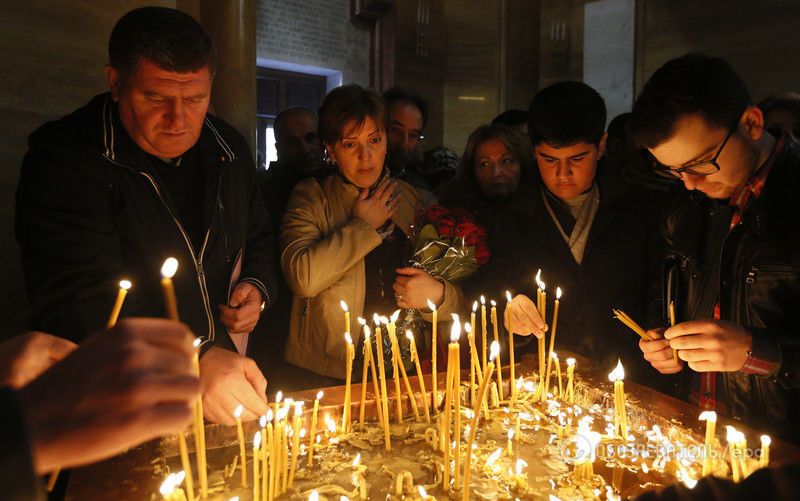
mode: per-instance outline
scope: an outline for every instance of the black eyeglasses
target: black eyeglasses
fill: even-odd
[[[719,171],[720,167],[717,160],[729,140],[738,127],[739,123],[738,117],[736,121],[732,126],[724,140],[715,154],[711,159],[697,162],[678,168],[673,168],[664,165],[659,162],[651,155],[656,170],[671,177],[681,178],[683,173],[686,173],[697,176],[708,176]]]

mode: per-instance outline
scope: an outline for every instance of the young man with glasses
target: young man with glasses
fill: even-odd
[[[667,247],[664,280],[664,318],[669,303],[675,303],[677,325],[648,331],[652,341],[639,342],[645,358],[663,374],[682,373],[682,395],[705,409],[712,409],[793,441],[800,439],[800,430],[791,425],[800,415],[798,364],[800,337],[797,326],[800,297],[800,207],[797,196],[800,185],[800,147],[786,134],[766,132],[762,112],[753,104],[745,85],[726,61],[701,55],[690,54],[668,62],[652,75],[633,107],[630,128],[637,145],[647,148],[660,172],[681,178],[684,186],[675,191],[665,214],[662,231]]]

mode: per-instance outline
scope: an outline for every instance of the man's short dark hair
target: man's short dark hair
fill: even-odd
[[[687,54],[663,64],[647,81],[633,106],[629,127],[635,142],[639,147],[654,148],[671,137],[678,121],[689,114],[700,114],[710,126],[729,129],[753,101],[744,83],[729,63],[722,59],[699,54]]]
[[[422,116],[422,127],[424,128],[427,123],[429,114],[428,105],[425,99],[420,96],[414,89],[398,86],[396,86],[391,88],[383,93],[383,98],[386,103],[387,108],[397,102],[406,102],[411,104],[419,110]]]
[[[213,76],[215,68],[216,52],[212,38],[198,22],[188,14],[175,9],[151,6],[135,9],[122,16],[112,30],[108,44],[110,66],[117,70],[123,80],[134,71],[140,57],[150,61],[163,70],[179,73],[196,72],[207,66]]]
[[[575,81],[562,81],[549,86],[538,92],[533,99],[528,111],[528,132],[533,145],[544,143],[557,148],[573,145],[580,142],[598,144],[605,132],[606,114],[605,102],[598,92],[584,83]]]
[[[357,127],[363,126],[366,118],[370,117],[381,127],[385,126],[386,112],[386,106],[381,96],[373,90],[364,88],[356,84],[348,84],[332,90],[326,97],[319,111],[319,136],[324,145],[336,143],[350,131],[344,129],[353,121]]]
[[[492,120],[491,125],[501,124],[516,127],[527,125],[528,119],[528,115],[524,110],[516,109],[509,109],[500,114]]]
[[[280,135],[283,127],[283,122],[288,116],[296,114],[304,114],[313,118],[316,122],[318,119],[317,113],[311,109],[303,106],[292,106],[281,111],[276,115],[273,124],[274,133],[276,138]]]

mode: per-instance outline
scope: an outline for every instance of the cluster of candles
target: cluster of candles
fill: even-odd
[[[506,291],[509,356],[509,398],[505,399],[500,351],[496,301],[489,301],[494,340],[488,343],[487,301],[481,296],[481,352],[476,347],[478,301],[474,301],[469,323],[462,325],[458,315],[453,314],[444,387],[439,387],[437,365],[438,310],[432,302],[428,301],[432,316],[432,388],[429,402],[415,341],[411,332],[406,332],[423,402],[421,414],[400,354],[396,326],[399,310],[388,317],[373,315],[374,334],[364,318],[358,318],[363,338],[363,358],[361,396],[359,403],[359,424],[364,427],[368,377],[371,373],[377,417],[384,432],[385,450],[391,451],[389,398],[383,347],[384,331],[389,340],[397,422],[403,423],[403,388],[408,396],[415,420],[431,423],[431,413],[437,413],[438,431],[437,442],[446,466],[443,472],[443,491],[462,489],[462,501],[469,500],[474,445],[481,414],[489,418],[489,407],[497,407],[504,402],[511,406],[518,398],[524,379],[516,379],[513,335],[512,296]],[[301,426],[304,403],[286,399],[281,406],[282,395],[279,391],[271,409],[260,420],[261,429],[253,437],[253,499],[269,501],[286,492],[293,484],[299,455],[306,449],[309,467],[313,464],[314,450],[323,438],[317,433],[319,404],[323,394],[320,390],[315,399],[307,445],[301,443],[307,433]],[[613,418],[609,436],[592,431],[589,417],[582,418],[572,439],[578,448],[574,461],[573,478],[578,482],[591,480],[598,446],[604,437],[629,441],[632,437],[627,415],[623,365],[619,362],[608,378],[613,384]],[[575,400],[575,359],[566,359],[566,385],[562,379],[561,365],[554,350],[562,290],[557,288],[548,347],[546,334],[539,338],[539,383],[530,387],[523,399],[545,402],[557,397],[572,406]],[[355,347],[350,330],[350,311],[344,300],[341,306],[345,316],[345,391],[340,426],[325,414],[323,432],[332,444],[338,431],[352,433],[352,375]],[[181,432],[178,436],[183,471],[169,476],[160,491],[166,500],[181,501],[188,498],[179,486],[185,481],[189,501],[194,499],[192,472],[184,436]],[[744,435],[728,425],[727,438],[733,480],[739,482],[755,469],[746,462]],[[202,410],[202,401],[197,401],[193,426],[201,498],[208,495]],[[712,474],[717,415],[708,410],[699,417],[707,423],[702,461],[702,475]],[[462,411],[460,337],[466,331],[470,353],[470,408]],[[170,257],[162,268],[162,287],[169,318],[179,319],[171,280],[177,269],[177,262]],[[242,405],[233,412],[237,425],[242,487],[248,486],[246,448],[241,419]],[[361,498],[366,499],[365,466],[360,464],[360,453],[353,462],[353,481]],[[540,272],[536,274],[538,312],[544,322],[547,317],[545,284]],[[116,321],[131,282],[123,281],[109,321],[110,328]],[[647,340],[645,330],[623,312],[615,310],[615,317]],[[761,436],[760,468],[769,465],[770,438]],[[512,457],[513,439],[519,440],[521,434],[518,415],[515,428],[508,430],[507,454]],[[528,464],[518,458],[514,480],[518,489],[527,484],[522,471]],[[485,461],[490,471],[504,451],[500,448]],[[696,482],[682,469],[685,483]],[[433,499],[419,486],[421,499]],[[670,305],[671,322],[674,326],[674,307]],[[556,381],[550,383],[554,365]],[[569,431],[569,424],[562,424],[562,431]],[[466,433],[466,449],[460,446]],[[377,346],[375,355],[372,350],[373,338]],[[318,494],[312,490],[310,500]],[[462,415],[468,422],[462,425]]]

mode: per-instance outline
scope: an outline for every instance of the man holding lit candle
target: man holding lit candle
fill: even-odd
[[[747,87],[727,61],[698,54],[690,54],[666,63],[652,75],[635,103],[629,125],[637,144],[650,150],[654,168],[683,182],[685,189],[677,190],[669,201],[661,229],[668,247],[665,269],[667,280],[662,305],[676,304],[677,326],[647,332],[652,341],[639,341],[646,360],[664,374],[682,373],[681,396],[708,410],[713,410],[795,442],[800,441],[800,430],[795,424],[800,417],[800,374],[798,370],[798,306],[800,299],[800,224],[798,212],[800,149],[794,139],[778,130],[765,130],[763,113],[754,105]],[[671,350],[677,350],[679,361],[673,360]]]
[[[121,278],[128,278],[137,285],[128,294],[119,316],[166,316],[158,285],[160,264],[170,255],[182,263],[173,280],[181,317],[203,341],[200,365],[207,419],[233,424],[230,409],[243,402],[245,420],[264,412],[266,381],[254,362],[240,354],[234,340],[250,334],[274,294],[271,232],[257,183],[255,167],[245,140],[233,127],[208,114],[216,58],[213,40],[193,18],[177,10],[149,6],[127,13],[117,23],[109,40],[109,64],[105,67],[111,92],[94,97],[86,106],[57,121],[46,124],[31,135],[17,193],[17,231],[31,306],[33,327],[78,341],[105,326]]]

